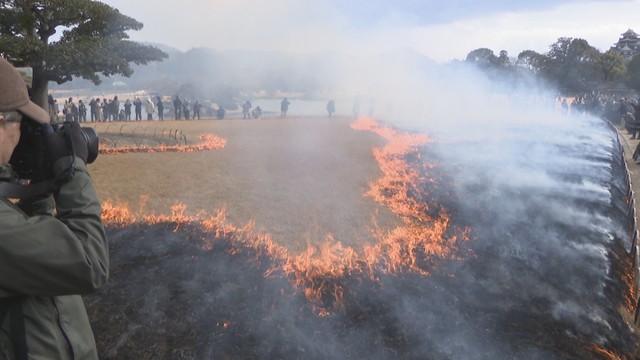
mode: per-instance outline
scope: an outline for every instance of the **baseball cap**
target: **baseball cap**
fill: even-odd
[[[0,58],[0,112],[18,111],[40,124],[46,124],[50,123],[50,118],[48,112],[43,109],[29,99],[27,88],[22,77],[16,68],[5,59]]]

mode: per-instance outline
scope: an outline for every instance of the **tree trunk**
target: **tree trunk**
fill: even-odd
[[[44,76],[42,67],[33,67],[32,79],[31,100],[38,105],[44,109],[49,112],[48,97],[48,79]]]

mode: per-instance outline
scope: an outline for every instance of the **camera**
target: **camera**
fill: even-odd
[[[43,126],[29,119],[24,118],[21,124],[21,133],[19,141],[12,155],[10,162],[14,171],[20,179],[28,179],[32,183],[52,178],[51,165],[46,163],[47,159],[46,153],[47,149],[44,140]],[[86,142],[88,152],[87,163],[91,163],[95,161],[99,152],[99,138],[95,129],[88,127],[81,127],[81,132]],[[54,132],[60,134],[65,138],[69,136],[67,126],[65,123],[52,125]]]

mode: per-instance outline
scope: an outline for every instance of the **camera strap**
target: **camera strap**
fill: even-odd
[[[7,314],[9,314],[14,358],[18,360],[28,360],[28,348],[26,342],[26,335],[25,320],[20,297],[11,297],[9,298],[0,298],[0,325],[1,327]]]
[[[34,197],[53,191],[54,187],[54,180],[45,180],[40,182],[28,185],[24,185],[4,182],[0,182],[0,196],[8,198],[16,198],[25,199]]]

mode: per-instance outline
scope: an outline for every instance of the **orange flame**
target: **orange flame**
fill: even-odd
[[[622,360],[623,358],[619,356],[614,352],[603,347],[603,346],[596,344],[591,344],[587,346],[588,350],[592,351],[603,359],[618,360]]]
[[[430,259],[454,257],[460,240],[468,240],[468,229],[458,229],[451,226],[449,214],[443,210],[429,212],[429,204],[424,204],[426,186],[436,180],[425,175],[435,166],[421,161],[409,163],[406,158],[421,159],[419,148],[431,142],[426,135],[402,134],[395,130],[379,126],[371,119],[361,118],[359,122],[351,126],[355,129],[373,131],[388,140],[388,145],[381,149],[373,150],[384,176],[371,184],[366,195],[383,204],[402,219],[405,225],[397,228],[387,234],[379,234],[380,243],[365,247],[361,253],[337,241],[330,234],[320,247],[309,246],[305,252],[293,256],[283,247],[275,243],[270,235],[256,232],[252,222],[240,228],[226,223],[226,210],[220,210],[212,216],[200,215],[193,217],[185,215],[186,205],[177,204],[173,207],[171,215],[145,215],[141,220],[148,223],[174,222],[178,231],[182,224],[196,222],[207,232],[218,238],[232,239],[231,255],[242,252],[244,248],[260,249],[261,253],[270,257],[273,265],[264,275],[269,276],[277,271],[283,271],[293,284],[303,291],[307,299],[315,305],[319,316],[324,316],[343,305],[345,290],[340,280],[353,273],[362,273],[375,280],[375,274],[380,271],[391,274],[408,271],[427,276],[431,270]],[[124,227],[136,221],[132,212],[107,202],[103,206],[103,218],[106,223]],[[203,239],[203,247],[208,250],[214,247],[213,239]],[[418,171],[415,166],[423,166]]]
[[[142,153],[171,152],[189,152],[213,150],[217,150],[225,147],[226,143],[226,140],[213,134],[204,134],[197,137],[204,142],[193,145],[164,145],[153,147],[147,146],[135,147],[131,146],[112,148],[107,144],[101,143],[99,152],[103,154],[117,154],[141,152]]]

